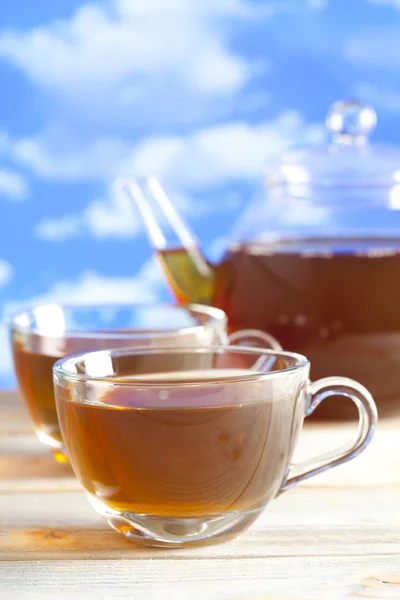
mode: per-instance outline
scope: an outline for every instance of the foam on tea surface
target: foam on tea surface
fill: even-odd
[[[249,369],[229,368],[217,368],[215,369],[179,371],[171,371],[155,373],[133,375],[132,377],[126,378],[135,381],[148,380],[155,383],[180,383],[214,381],[221,379],[238,378],[247,378],[261,373],[257,371]]]
[[[263,386],[259,385],[257,376],[262,373],[248,369],[213,369],[162,372],[134,375],[118,379],[113,378],[113,382],[124,384],[105,392],[98,398],[86,399],[100,405],[105,405],[111,407],[130,408],[145,410],[164,409],[198,409],[210,407],[230,407],[245,404],[279,401],[283,391],[276,382],[264,382]],[[129,382],[131,386],[125,385]]]

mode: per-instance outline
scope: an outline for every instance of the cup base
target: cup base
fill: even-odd
[[[244,512],[235,511],[221,515],[198,517],[175,517],[116,511],[106,506],[96,498],[88,494],[89,500],[95,509],[109,524],[113,529],[138,544],[144,546],[176,548],[217,544],[228,541],[237,536],[250,526],[262,512],[263,508],[259,508]]]

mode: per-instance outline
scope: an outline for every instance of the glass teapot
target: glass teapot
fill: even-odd
[[[195,238],[155,179],[149,179],[146,190],[133,181],[123,181],[124,189],[136,203],[171,288],[179,302],[203,302],[220,307],[228,314],[231,329],[252,328],[265,330],[277,338],[284,348],[304,354],[311,360],[313,380],[332,375],[347,376],[361,382],[370,390],[382,412],[400,412],[400,151],[394,148],[370,143],[368,139],[376,124],[376,113],[372,108],[355,101],[336,102],[327,113],[326,124],[332,139],[327,146],[308,148],[295,148],[278,158],[267,170],[263,185],[240,218],[220,265],[211,265],[203,255]],[[338,399],[334,414],[321,416],[350,416],[351,406]]]

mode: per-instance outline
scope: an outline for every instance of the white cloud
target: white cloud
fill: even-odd
[[[266,3],[255,3],[244,0],[145,0],[111,0],[108,5],[89,4],[80,7],[69,18],[25,31],[3,31],[0,35],[0,56],[17,66],[42,89],[54,96],[59,122],[51,122],[36,136],[7,141],[11,158],[18,164],[30,169],[41,178],[54,181],[109,181],[115,176],[130,174],[174,172],[170,179],[199,187],[203,176],[207,185],[235,171],[238,177],[253,175],[269,154],[282,148],[282,136],[287,140],[292,131],[285,132],[283,120],[294,118],[291,112],[278,118],[278,135],[274,122],[251,126],[243,122],[225,122],[240,98],[246,106],[246,84],[254,73],[259,72],[260,65],[237,54],[230,42],[237,26],[242,26],[244,19],[258,24],[261,19],[269,19],[278,13],[320,8],[321,0],[277,0]],[[191,126],[191,133],[184,136],[160,135],[143,139],[143,131],[167,131],[179,123]],[[109,135],[110,124],[123,124],[123,136]],[[92,133],[82,134],[82,124],[94,119],[97,126],[89,128]],[[73,224],[68,220],[58,230],[72,232]],[[222,118],[224,123],[204,128],[205,119],[209,124]],[[51,223],[47,223],[45,233],[52,237]],[[263,57],[261,68],[268,68],[268,57]],[[62,103],[69,105],[67,114],[60,108]],[[265,102],[265,96],[252,99]]]
[[[28,193],[28,185],[26,179],[18,172],[12,169],[0,168],[0,197],[5,195],[6,196],[18,200],[25,199]],[[1,139],[0,141],[0,147],[1,145]]]
[[[66,215],[59,218],[47,218],[41,221],[36,225],[35,232],[36,236],[47,241],[61,241],[81,235],[90,234],[93,238],[102,239],[111,237],[124,238],[135,237],[141,230],[141,224],[137,212],[130,199],[114,187],[110,187],[107,200],[96,200],[89,204],[82,213]]]
[[[361,98],[376,108],[380,108],[390,112],[400,112],[400,92],[376,86],[367,82],[360,82],[355,85],[355,90],[357,97]]]
[[[139,0],[117,0],[116,4],[121,14],[128,15],[132,17],[148,16],[152,18],[156,15],[161,15],[165,18],[173,17],[173,18],[185,16],[185,17],[194,18],[204,15],[214,14],[215,15],[233,15],[239,17],[247,16],[251,14],[251,7],[240,0],[221,0],[217,3],[212,0],[204,0],[199,4],[190,0],[147,0],[146,4]]]
[[[131,237],[137,234],[141,230],[141,225],[134,207],[130,199],[125,195],[114,190],[110,190],[110,202],[100,201],[95,201],[90,204],[84,212],[83,218],[93,236],[97,238],[104,238],[113,236],[122,237]]]
[[[82,180],[91,181],[101,180],[109,177],[112,166],[125,157],[131,146],[119,139],[106,137],[101,139],[85,143],[78,137],[72,137],[65,126],[52,124],[45,129],[41,135],[9,141],[9,151],[12,158],[19,164],[30,169],[43,179],[62,181],[78,181]]]
[[[194,60],[188,77],[191,87],[201,94],[220,94],[231,93],[241,88],[243,84],[247,79],[249,74],[247,64],[238,58],[234,61],[229,53],[221,53],[215,44],[209,46],[204,53]]]
[[[322,10],[327,8],[329,3],[329,0],[307,0],[307,5],[311,8],[319,10]]]
[[[8,133],[8,132],[0,130],[0,156],[2,157],[8,154],[9,149],[10,145],[10,137]]]
[[[147,2],[144,9],[141,0],[115,1],[113,13],[93,4],[79,7],[70,20],[61,21],[23,33],[9,32],[0,37],[0,52],[20,67],[41,86],[58,91],[81,93],[82,89],[96,91],[113,88],[133,76],[154,71],[158,73],[180,68],[182,77],[191,76],[186,66],[208,55],[208,45],[203,46],[204,41],[213,39],[214,30],[207,33],[207,25],[211,25],[216,16],[245,14],[245,5],[240,2],[224,2],[222,8],[211,2],[194,3],[190,1],[166,2],[162,0]],[[219,42],[213,48],[216,62],[221,58],[231,70],[240,69],[240,63],[232,57],[230,61]],[[190,84],[196,85],[194,78]]]
[[[156,135],[141,139],[134,145],[115,140],[100,139],[85,147],[77,148],[59,140],[53,143],[47,133],[40,137],[16,141],[11,152],[16,161],[26,167],[30,167],[38,176],[52,180],[93,181],[110,181],[116,177],[129,175],[144,176],[155,174],[182,187],[200,188],[223,180],[252,177],[259,174],[261,167],[266,160],[278,154],[291,143],[320,140],[323,127],[305,124],[301,115],[294,111],[285,111],[272,121],[252,125],[241,120],[195,129],[187,135]]]
[[[400,0],[369,0],[371,3],[379,5],[387,5],[396,9],[400,11]]]
[[[260,176],[262,167],[270,159],[276,156],[285,148],[294,143],[302,143],[322,140],[324,133],[323,127],[305,124],[300,114],[291,110],[280,114],[275,120],[255,125],[242,122],[233,122],[198,130],[186,137],[170,136],[148,138],[137,145],[125,162],[117,167],[118,173],[123,175],[133,173],[139,176],[154,174],[164,180],[189,189],[199,189],[226,182]]]
[[[11,152],[17,161],[30,168],[40,176],[58,180],[110,181],[119,176],[148,176],[154,174],[178,186],[198,189],[216,183],[259,175],[260,169],[265,161],[278,154],[289,144],[320,141],[324,132],[322,125],[312,125],[305,123],[301,114],[295,111],[284,111],[273,120],[253,125],[241,120],[195,129],[187,135],[156,135],[144,138],[135,144],[130,144],[107,139],[94,141],[93,145],[78,149],[62,143],[52,146],[47,136],[22,140],[15,143]]]
[[[81,232],[81,219],[75,215],[67,215],[56,219],[58,218],[49,218],[41,221],[36,225],[35,234],[38,238],[50,241],[63,241],[77,235]]]
[[[105,276],[93,271],[85,271],[79,274],[75,280],[66,279],[55,281],[45,293],[26,299],[23,303],[10,300],[5,306],[5,314],[11,314],[22,306],[28,306],[43,303],[81,304],[116,303],[126,303],[157,302],[166,292],[165,282],[158,264],[152,259],[144,263],[136,275],[131,277],[119,277]]]
[[[13,273],[13,269],[10,263],[2,259],[0,259],[0,287],[4,286],[5,285],[11,280]]]
[[[137,275],[133,277],[111,277],[103,276],[93,271],[86,271],[80,274],[76,280],[60,280],[53,284],[46,293],[31,299],[23,304],[31,304],[51,302],[88,304],[99,303],[150,302],[159,300],[164,288],[164,281],[157,265],[152,261],[145,263]]]
[[[226,24],[232,20],[241,23],[243,19],[270,14],[262,6],[249,3],[244,0],[203,1],[183,0],[115,0],[106,7],[94,4],[80,6],[70,18],[26,31],[5,31],[0,36],[0,55],[21,69],[42,89],[56,95],[62,103],[73,104],[75,111],[86,114],[87,118],[114,121],[123,110],[123,123],[128,126],[139,112],[142,122],[169,121],[186,121],[189,115],[209,115],[218,110],[221,103],[231,105],[233,95],[246,84],[253,68],[229,47]]]
[[[344,54],[351,62],[369,68],[398,69],[400,66],[400,37],[397,28],[391,30],[389,29],[375,30],[371,32],[367,32],[348,40],[344,46]]]

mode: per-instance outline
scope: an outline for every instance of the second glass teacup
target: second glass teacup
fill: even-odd
[[[143,346],[147,347],[171,345],[188,346],[212,345],[227,342],[227,318],[224,312],[216,308],[193,304],[182,306],[156,304],[76,306],[65,306],[57,304],[42,304],[19,312],[13,316],[10,323],[15,370],[20,390],[30,413],[38,439],[49,447],[58,462],[66,462],[56,410],[53,390],[52,367],[59,358],[81,352],[118,347]],[[253,344],[257,342],[265,347],[280,348],[279,344],[269,335],[259,331],[247,330],[231,334],[235,343]]]

